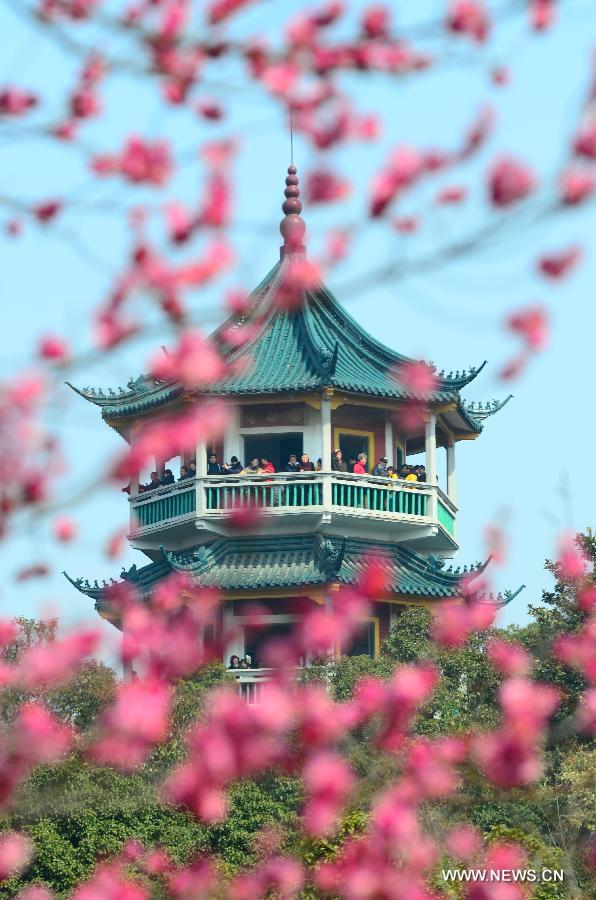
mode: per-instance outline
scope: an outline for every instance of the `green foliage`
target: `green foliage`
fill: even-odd
[[[263,835],[278,835],[280,846],[312,867],[338,853],[347,838],[359,835],[366,829],[371,798],[399,774],[399,758],[376,749],[374,722],[351,735],[341,748],[360,777],[358,791],[335,836],[319,841],[307,839],[300,828],[301,784],[297,779],[271,773],[256,780],[240,782],[230,791],[230,810],[225,822],[207,828],[183,811],[164,806],[156,789],[167,771],[184,757],[186,731],[203,716],[209,690],[231,679],[224,666],[216,665],[176,685],[171,735],[141,770],[129,776],[89,765],[76,754],[61,764],[37,769],[23,789],[17,810],[4,817],[0,829],[16,828],[32,835],[36,854],[28,873],[3,885],[2,896],[12,897],[27,882],[47,883],[62,897],[87,875],[101,858],[118,852],[127,838],[137,839],[147,847],[163,846],[179,864],[203,852],[215,854],[225,874],[252,865],[266,852]],[[426,608],[406,607],[397,619],[377,661],[364,656],[321,661],[303,674],[303,681],[323,683],[337,702],[350,701],[362,676],[389,678],[399,664],[433,660],[442,677],[434,697],[420,713],[416,726],[418,734],[433,737],[495,727],[500,719],[496,697],[502,678],[487,661],[486,644],[491,635],[520,641],[534,657],[537,678],[557,685],[564,699],[558,727],[546,752],[547,774],[540,783],[523,790],[501,792],[488,783],[471,764],[462,768],[462,788],[446,799],[426,804],[422,811],[427,826],[439,841],[457,822],[474,824],[491,840],[515,840],[526,849],[531,868],[566,868],[566,884],[537,884],[533,896],[540,900],[591,895],[594,885],[579,860],[585,837],[596,832],[594,776],[596,752],[586,740],[575,736],[567,721],[585,684],[582,678],[559,663],[551,651],[552,640],[580,629],[583,618],[575,603],[575,586],[558,578],[555,566],[546,563],[555,576],[554,589],[543,592],[543,605],[531,607],[531,621],[526,625],[472,636],[464,647],[452,650],[434,647],[430,639],[431,614]],[[43,698],[60,717],[87,731],[112,696],[117,684],[113,671],[94,663],[84,667],[76,677]],[[5,651],[13,661],[33,642],[55,640],[55,624],[20,620],[18,639]],[[0,707],[0,718],[9,723],[22,696],[6,691]],[[590,559],[596,563],[596,539],[589,533],[581,539]],[[441,895],[460,896],[459,888],[438,883],[432,882]],[[316,898],[316,889],[307,886],[303,897]],[[164,896],[156,885],[152,897]]]
[[[258,855],[258,838],[265,827],[280,828],[289,841],[299,828],[299,811],[302,800],[301,786],[297,779],[270,775],[255,781],[244,781],[236,784],[230,793],[230,813],[224,822],[209,829],[209,839],[211,848],[230,868],[241,868],[254,863]]]

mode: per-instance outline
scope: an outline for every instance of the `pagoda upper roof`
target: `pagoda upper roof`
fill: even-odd
[[[288,310],[277,304],[277,293],[292,259],[285,257],[277,263],[251,296],[249,311],[243,315],[230,317],[211,337],[234,373],[208,388],[207,393],[216,395],[253,396],[318,392],[327,387],[357,395],[432,403],[460,402],[460,391],[475,378],[485,364],[465,371],[436,374],[436,388],[423,394],[412,390],[399,379],[400,367],[413,360],[390,349],[370,335],[343,309],[330,291],[322,284],[303,289],[298,303]],[[185,391],[176,381],[162,381],[146,375],[129,381],[126,389],[104,391],[90,388],[73,388],[86,399],[101,407],[104,416],[130,416],[170,402]],[[240,348],[234,345],[233,335],[243,329],[254,329],[253,338]],[[462,405],[460,411],[472,429],[481,430],[481,419]]]
[[[218,588],[227,591],[244,591],[322,585],[334,582],[345,585],[356,585],[361,579],[368,561],[375,558],[385,573],[388,593],[418,599],[434,598],[438,600],[459,597],[462,575],[480,573],[486,564],[454,569],[446,566],[441,558],[423,556],[402,543],[386,544],[351,538],[326,538],[318,534],[305,535],[238,537],[221,537],[210,544],[180,551],[162,551],[162,557],[140,568],[135,566],[121,573],[122,580],[135,586],[142,596],[148,596],[159,582],[173,572],[182,572],[190,576],[197,586]],[[115,581],[100,583],[66,576],[77,589],[95,600],[98,610],[109,601],[109,592]],[[507,603],[515,594],[506,593],[495,598],[501,603]]]
[[[291,268],[305,266],[304,232],[295,167],[290,166],[283,209],[286,214],[280,226],[284,240],[280,260],[251,294],[243,312],[229,317],[211,336],[222,356],[229,364],[230,374],[202,392],[220,396],[241,397],[278,396],[320,392],[326,388],[370,398],[417,401],[426,404],[455,403],[457,422],[452,423],[465,431],[480,432],[485,418],[503,405],[496,402],[478,407],[463,403],[459,392],[476,377],[486,363],[460,371],[435,373],[434,389],[423,393],[413,390],[400,379],[400,368],[414,360],[389,348],[365,331],[344,309],[325,285],[314,279],[295,291],[291,286],[296,280]],[[116,391],[72,387],[86,399],[99,406],[105,418],[134,416],[169,403],[188,391],[175,381],[159,380],[150,375],[142,375]],[[283,301],[288,290],[293,292],[290,303]]]

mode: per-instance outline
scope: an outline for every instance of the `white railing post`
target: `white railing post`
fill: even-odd
[[[438,514],[437,480],[436,457],[436,415],[429,411],[429,417],[425,427],[425,448],[426,464],[427,482],[431,488],[431,492],[429,500],[430,506],[429,515],[433,520],[437,520]]]

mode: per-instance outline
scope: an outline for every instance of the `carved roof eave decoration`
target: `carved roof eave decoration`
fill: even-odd
[[[501,411],[509,402],[513,398],[513,394],[509,394],[504,400],[500,401],[494,399],[485,403],[472,401],[473,402],[461,401],[461,410],[469,422],[478,424],[481,428],[486,419]]]
[[[383,544],[360,539],[334,537],[312,534],[270,537],[219,538],[209,545],[178,551],[162,551],[162,557],[138,569],[134,566],[121,572],[121,583],[131,583],[144,598],[149,595],[157,583],[174,571],[185,573],[200,586],[218,588],[223,591],[250,592],[256,590],[285,590],[327,585],[356,585],[361,580],[367,560],[375,558],[387,576],[387,588],[382,600],[406,596],[416,600],[458,599],[462,578],[470,579],[481,575],[489,561],[460,568],[447,567],[443,558],[435,556],[425,557],[403,544]],[[65,575],[77,590],[96,601],[96,608],[106,610],[110,605],[110,589],[118,583],[113,580],[101,583]],[[483,598],[500,603],[510,602],[518,592]]]

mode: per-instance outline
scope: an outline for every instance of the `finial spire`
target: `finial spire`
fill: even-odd
[[[300,198],[299,181],[296,168],[293,164],[288,167],[288,174],[285,180],[286,186],[284,193],[286,198],[283,203],[282,208],[285,215],[280,224],[280,231],[284,241],[280,251],[282,257],[292,253],[305,253],[305,248],[303,243],[306,227],[304,222],[300,215],[302,208]]]

